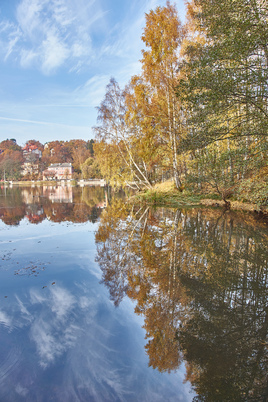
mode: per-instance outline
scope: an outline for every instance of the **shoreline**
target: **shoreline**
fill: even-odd
[[[102,186],[102,187],[106,185],[106,181],[103,179],[82,179],[80,180],[71,179],[67,180],[53,180],[45,181],[41,180],[17,181],[0,182],[2,186],[7,186],[7,187],[15,185],[16,186],[56,186],[54,185],[61,186],[77,186],[75,185],[82,186]]]
[[[149,205],[163,207],[178,207],[176,208],[185,207],[203,207],[222,208],[227,210],[251,212],[268,217],[268,206],[260,206],[256,204],[249,203],[230,199],[227,200],[230,204],[227,209],[225,202],[214,195],[198,195],[187,193],[179,192],[173,189],[164,190],[164,191],[158,188],[148,191],[139,193],[130,198],[138,201],[143,202]]]
[[[157,185],[150,190],[139,192],[129,198],[129,202],[141,202],[151,206],[160,207],[182,208],[183,207],[202,207],[223,208],[227,209],[224,201],[214,194],[209,195],[198,195],[185,192],[178,192],[170,182]],[[103,179],[84,179],[86,180],[42,181],[17,181],[1,182],[1,186],[11,187],[12,186],[80,186],[100,186],[102,187],[106,185],[106,181]],[[268,205],[259,206],[255,204],[229,199],[230,206],[227,210],[243,211],[255,213],[268,217]]]

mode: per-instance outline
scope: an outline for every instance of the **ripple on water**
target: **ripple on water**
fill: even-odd
[[[13,376],[14,372],[16,372],[22,361],[22,353],[20,348],[18,344],[14,344],[12,340],[8,335],[6,330],[0,323],[0,337],[1,341],[0,356],[0,389],[4,389],[8,378]]]
[[[0,321],[0,401],[10,402],[21,401],[26,401],[25,396],[28,392],[27,389],[29,377],[29,368],[25,359],[25,346],[23,342],[23,335],[21,328],[4,323]]]

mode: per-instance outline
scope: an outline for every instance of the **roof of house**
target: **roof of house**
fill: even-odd
[[[30,145],[26,144],[23,149],[24,150],[28,150],[26,151],[31,150],[35,150],[39,148],[35,145]]]
[[[49,167],[49,168],[64,167],[72,167],[72,164],[70,163],[53,163],[55,164],[51,164]]]

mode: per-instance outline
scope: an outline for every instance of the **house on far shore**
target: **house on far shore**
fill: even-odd
[[[47,169],[43,171],[43,180],[63,180],[72,179],[73,168],[71,163],[54,163],[56,164],[51,164]]]
[[[30,175],[38,175],[39,171],[39,167],[38,163],[23,162],[22,167],[21,173],[23,176]]]
[[[39,160],[42,156],[42,151],[38,149],[37,145],[32,145],[27,143],[23,149],[22,148],[24,158],[29,158],[29,155],[35,155]]]

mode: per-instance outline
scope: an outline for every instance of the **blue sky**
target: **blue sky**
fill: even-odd
[[[139,73],[140,67],[141,50],[144,46],[140,38],[145,24],[145,13],[158,6],[164,6],[167,1],[157,0],[0,0],[0,141],[10,138],[16,138],[18,144],[23,145],[27,140],[36,139],[43,143],[54,140],[67,140],[79,138],[86,140],[93,138],[92,127],[96,124],[97,108],[104,96],[106,86],[112,76],[122,85],[126,84],[132,75]],[[178,0],[171,2],[176,4],[180,18],[183,19],[184,11],[184,0]]]

